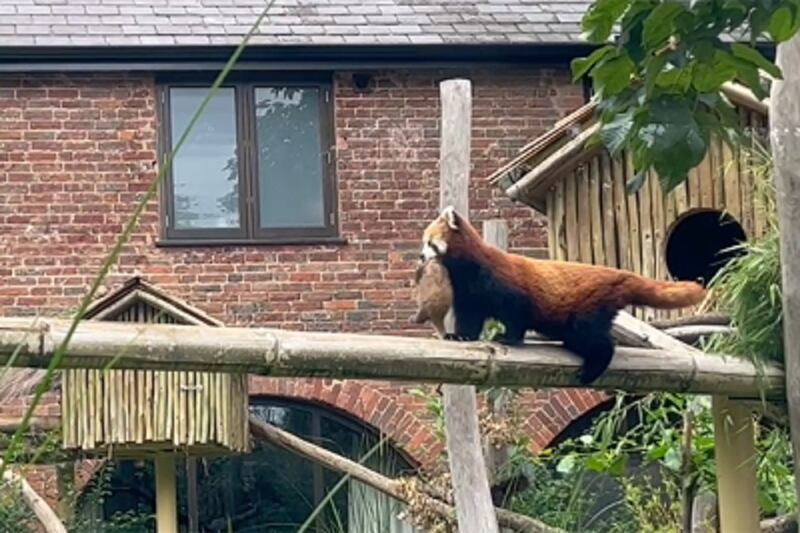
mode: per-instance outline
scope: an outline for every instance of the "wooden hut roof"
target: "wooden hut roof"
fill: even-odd
[[[606,149],[597,141],[587,145],[599,128],[595,113],[597,101],[593,99],[556,123],[548,132],[525,145],[513,159],[488,177],[493,185],[499,187],[511,198],[522,202],[542,212],[546,211],[546,193],[553,183],[596,153]],[[767,117],[769,108],[768,100],[760,100],[747,88],[737,83],[726,83],[722,88],[723,94],[735,105],[744,107],[761,114]]]
[[[223,326],[222,322],[210,316],[201,310],[159,289],[137,276],[130,279],[114,291],[92,302],[84,315],[85,319],[103,320],[114,316],[137,302],[142,302],[159,310],[170,316],[180,323],[195,325],[202,325]]]

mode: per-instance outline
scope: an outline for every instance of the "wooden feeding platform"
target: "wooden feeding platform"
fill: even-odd
[[[70,450],[111,452],[119,458],[140,458],[144,455],[180,450],[184,454],[205,456],[249,451],[247,375],[218,372],[202,372],[171,370],[64,369],[61,396],[61,411],[63,427],[63,447]],[[86,320],[130,323],[221,326],[219,322],[201,311],[165,294],[139,278],[133,278],[118,290],[94,302],[85,315]]]

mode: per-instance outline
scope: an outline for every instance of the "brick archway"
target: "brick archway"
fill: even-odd
[[[313,402],[348,415],[390,437],[391,441],[412,463],[422,467],[431,466],[440,455],[443,445],[433,430],[429,421],[422,418],[424,406],[401,386],[389,384],[358,381],[311,378],[280,379],[250,376],[250,396],[269,396]]]
[[[525,396],[522,400],[524,407],[529,413],[525,423],[527,432],[531,435],[531,452],[537,453],[551,445],[571,424],[610,398],[607,394],[590,389],[555,389],[537,391]]]

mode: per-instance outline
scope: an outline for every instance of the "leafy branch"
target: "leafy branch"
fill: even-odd
[[[789,40],[800,27],[800,0],[663,0],[596,0],[582,20],[583,37],[599,47],[588,56],[575,59],[571,65],[574,79],[590,75],[599,103],[598,112],[601,126],[598,138],[614,156],[624,149],[630,151],[636,173],[628,182],[628,192],[638,191],[650,170],[657,173],[666,193],[685,180],[689,171],[704,159],[713,135],[732,145],[738,140],[738,116],[732,104],[719,93],[726,82],[737,82],[746,85],[759,100],[767,96],[760,73],[781,79],[780,69],[760,52],[755,43],[770,39],[777,43]],[[611,39],[615,26],[620,31]]]

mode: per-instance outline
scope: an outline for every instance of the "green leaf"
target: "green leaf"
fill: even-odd
[[[582,21],[582,26],[583,32],[582,37],[590,43],[603,43],[607,41],[611,33],[614,24],[625,12],[631,0],[597,0],[589,9]]]
[[[746,45],[738,43],[731,43],[731,51],[735,57],[742,59],[749,62],[768,73],[772,76],[778,79],[782,79],[781,71],[779,67],[767,59],[756,49]]]
[[[750,62],[734,57],[732,59],[737,69],[737,78],[751,90],[758,99],[765,99],[768,95],[761,83],[760,75],[757,67]]]
[[[608,469],[609,473],[615,476],[619,477],[623,475],[627,461],[625,454],[620,454],[610,464]]]
[[[652,11],[644,22],[643,35],[644,46],[652,50],[664,44],[667,40],[674,32],[674,21],[684,10],[683,6],[678,2],[668,1],[660,4]]]
[[[669,443],[663,443],[657,447],[652,449],[647,452],[646,457],[649,461],[656,461],[662,459],[666,454],[669,449]]]
[[[635,174],[633,178],[626,182],[625,186],[627,194],[635,194],[641,188],[645,181],[646,175],[646,171],[647,170],[643,169]]]
[[[655,88],[659,76],[663,71],[669,59],[668,54],[661,54],[651,59],[645,68],[645,91],[647,96],[651,96]]]
[[[792,37],[798,28],[797,23],[789,7],[784,6],[777,9],[770,18],[767,28],[767,30],[773,39],[777,43],[785,41]]]
[[[558,473],[566,475],[572,472],[575,466],[575,456],[571,454],[562,458],[558,463],[556,467],[556,470]]]
[[[592,76],[597,90],[602,92],[604,97],[612,96],[619,93],[630,85],[630,79],[634,69],[633,63],[627,55],[622,55],[606,61],[592,71]]]
[[[681,458],[679,453],[676,448],[669,448],[663,459],[663,464],[669,469],[675,472],[679,471],[681,467]]]
[[[604,144],[612,155],[617,155],[626,145],[635,122],[634,117],[635,110],[631,109],[624,113],[617,114],[611,122],[602,125],[599,134]]]
[[[606,460],[602,457],[598,455],[593,455],[588,457],[585,463],[585,467],[589,470],[595,472],[605,472],[608,467]]]
[[[614,51],[614,47],[611,45],[607,45],[593,51],[588,57],[574,59],[571,63],[571,69],[573,77],[573,81],[577,81],[585,75],[594,65],[602,60],[610,53]]]
[[[714,53],[712,60],[708,63],[696,62],[693,71],[692,84],[697,91],[703,93],[715,93],[721,88],[722,84],[735,78],[737,71],[736,67],[730,60],[728,54],[719,50]]]
[[[691,85],[693,77],[693,65],[685,68],[674,68],[661,72],[656,78],[656,86],[675,92],[685,93]]]
[[[686,178],[688,171],[700,163],[705,155],[708,146],[709,134],[697,121],[692,110],[693,106],[688,99],[673,95],[664,95],[651,102],[649,108],[650,114],[649,123],[639,131],[639,140],[658,174],[663,190],[669,192]]]

